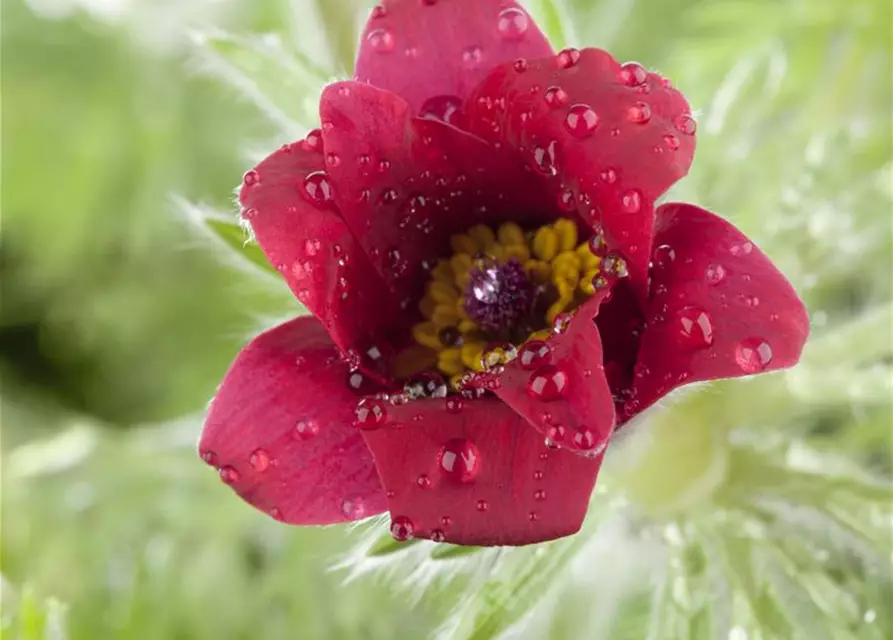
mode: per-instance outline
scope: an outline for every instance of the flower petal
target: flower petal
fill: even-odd
[[[218,468],[221,477],[247,502],[277,519],[294,524],[326,524],[354,520],[382,512],[385,508],[385,497],[369,451],[353,424],[357,399],[347,386],[348,369],[320,323],[311,318],[302,316],[257,336],[236,358],[210,407],[200,440],[199,453],[206,462]]]
[[[524,57],[548,56],[553,52],[550,45],[527,12],[512,0],[386,0],[374,10],[363,33],[356,65],[356,79],[393,92],[404,98],[411,106],[413,114],[426,114],[455,123],[451,118],[467,94],[495,65]]]
[[[387,406],[388,420],[380,429],[362,432],[374,456],[387,494],[393,523],[411,524],[413,536],[469,545],[521,545],[553,539],[577,532],[583,521],[602,457],[590,459],[545,447],[542,437],[506,405],[495,399],[462,400],[455,396],[444,399],[426,399],[399,406]]]
[[[694,125],[686,99],[656,74],[651,74],[633,63],[622,66],[607,53],[597,49],[563,52],[554,57],[528,60],[526,65],[503,65],[493,71],[470,96],[466,104],[467,128],[490,142],[503,142],[521,151],[535,168],[552,177],[555,190],[570,190],[575,195],[580,215],[598,229],[603,227],[609,247],[626,257],[634,288],[644,297],[653,223],[653,201],[689,170],[695,148]]]
[[[500,153],[484,141],[439,121],[412,118],[408,104],[395,94],[366,85],[349,82],[329,86],[323,93],[320,106],[328,168],[336,187],[335,196],[346,222],[371,259],[374,268],[386,282],[405,310],[417,302],[436,260],[450,255],[450,234],[464,231],[475,223],[495,224],[510,219],[518,223],[534,225],[549,221],[558,213],[557,206],[547,199],[542,183],[528,173],[515,157]]]
[[[243,219],[249,224],[267,258],[281,273],[297,297],[323,324],[337,346],[345,352],[366,352],[374,345],[388,344],[399,331],[401,314],[383,282],[369,266],[369,260],[341,216],[332,197],[332,180],[324,170],[321,136],[312,131],[307,140],[283,146],[246,174],[240,193]],[[359,362],[369,368],[378,367],[367,362]]]
[[[537,359],[534,364],[526,364],[523,351],[498,374],[478,374],[470,386],[489,389],[527,420],[537,430],[555,446],[568,449],[586,455],[592,455],[603,450],[614,430],[615,414],[613,397],[606,377],[603,359],[602,342],[594,319],[607,293],[605,289],[592,297],[580,307],[564,332],[552,335],[547,341],[548,355]]]
[[[761,251],[734,226],[710,212],[689,204],[674,203],[661,206],[658,211],[651,296],[634,379],[622,416],[626,420],[649,406],[676,387],[691,382],[743,376],[789,367],[797,363],[809,332],[809,319],[803,304],[792,286]]]

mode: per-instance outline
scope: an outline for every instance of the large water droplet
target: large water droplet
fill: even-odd
[[[709,315],[702,309],[695,307],[686,307],[677,312],[677,318],[679,325],[679,332],[682,342],[693,348],[698,349],[710,346],[714,340],[712,323]]]
[[[240,475],[234,467],[227,465],[220,467],[218,471],[220,479],[225,483],[231,485],[239,481]]]
[[[635,87],[643,85],[647,80],[647,71],[639,64],[635,62],[629,62],[622,65],[618,75],[618,80],[620,83],[630,87]]]
[[[510,40],[521,40],[528,29],[529,25],[529,18],[523,10],[518,8],[508,8],[501,11],[498,17],[497,29],[503,39]]]
[[[567,372],[555,365],[545,365],[533,372],[530,376],[527,383],[527,391],[530,396],[541,401],[553,401],[559,399],[564,395],[568,388],[569,380]]]
[[[627,117],[630,122],[637,124],[644,124],[650,121],[651,117],[651,107],[647,104],[642,102],[638,102],[627,109]]]
[[[374,398],[364,398],[358,404],[355,411],[355,425],[361,429],[368,430],[376,429],[386,421],[387,417],[387,413],[385,405],[381,400]]]
[[[557,53],[556,60],[559,68],[566,69],[575,66],[579,61],[581,57],[581,54],[579,50],[575,48],[567,48]]]
[[[319,433],[320,429],[319,423],[316,420],[308,418],[297,421],[294,429],[295,435],[298,439],[307,440],[314,438]]]
[[[675,122],[675,126],[677,130],[686,135],[694,135],[696,131],[696,122],[690,115],[683,115],[676,118]]]
[[[522,346],[519,352],[519,362],[521,367],[526,370],[533,370],[543,365],[549,364],[552,356],[552,349],[546,342],[539,340],[531,340]]]
[[[554,140],[545,147],[539,146],[534,147],[533,152],[533,160],[537,169],[543,173],[549,175],[557,175],[557,141]]]
[[[206,450],[200,454],[202,460],[208,465],[216,468],[218,465],[218,457],[215,452],[210,450]]]
[[[243,185],[246,187],[251,187],[259,183],[260,180],[258,172],[255,170],[248,170],[243,176]]]
[[[392,536],[396,541],[403,542],[412,538],[414,534],[414,524],[412,520],[405,516],[396,516],[391,519],[390,532]]]
[[[446,398],[448,391],[448,387],[442,376],[436,373],[430,372],[423,372],[414,375],[408,380],[404,386],[404,392],[408,395],[411,400],[426,398]]]
[[[755,374],[764,371],[772,361],[773,355],[772,348],[764,338],[752,337],[744,340],[736,346],[735,357],[737,363],[741,370],[748,374]]]
[[[370,47],[375,51],[379,53],[387,53],[393,51],[395,43],[394,35],[389,29],[379,28],[369,32],[366,39]]]
[[[670,245],[664,244],[659,246],[654,250],[653,259],[654,268],[665,269],[673,263],[675,259],[675,250]]]
[[[325,208],[333,204],[334,200],[334,193],[332,184],[327,173],[323,171],[319,171],[309,174],[305,179],[303,185],[303,191],[307,199],[314,205],[319,208]]]
[[[512,361],[517,357],[518,352],[515,346],[508,342],[496,342],[488,345],[482,354],[481,361],[481,365],[484,371],[492,371],[499,367],[503,367]]]
[[[554,318],[552,329],[553,333],[560,335],[565,333],[569,328],[574,316],[574,312],[561,312]]]
[[[578,138],[585,138],[591,136],[597,128],[599,121],[598,115],[589,105],[583,104],[577,104],[570,108],[565,119],[565,127],[572,135]]]
[[[551,86],[544,93],[543,98],[546,104],[551,108],[558,108],[566,105],[569,99],[568,95],[561,87],[555,86]]]
[[[470,440],[462,438],[456,438],[445,442],[438,455],[438,465],[442,474],[453,482],[462,483],[468,483],[473,481],[480,471],[482,463],[481,455],[476,445]]]
[[[250,455],[249,460],[250,465],[257,471],[262,472],[266,470],[270,465],[271,460],[269,455],[265,450],[258,448]]]
[[[450,95],[442,95],[429,98],[422,105],[419,113],[419,117],[429,119],[439,120],[451,124],[455,124],[459,119],[461,111],[462,103],[461,99],[456,96]]]
[[[306,135],[303,144],[305,150],[313,152],[322,151],[323,147],[322,131],[319,128],[310,130]]]

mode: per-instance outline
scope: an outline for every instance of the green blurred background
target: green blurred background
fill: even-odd
[[[556,44],[598,45],[664,73],[688,95],[699,119],[699,151],[691,174],[672,194],[724,213],[764,246],[802,293],[812,311],[813,337],[800,369],[757,381],[723,383],[688,394],[615,449],[584,533],[571,541],[507,552],[437,549],[423,542],[400,550],[380,538],[381,524],[301,530],[280,526],[236,500],[194,456],[201,411],[238,348],[250,335],[299,310],[283,285],[267,272],[235,223],[233,191],[243,171],[264,153],[312,128],[318,91],[329,80],[350,75],[356,37],[370,4],[359,0],[4,0],[2,8],[2,194],[0,360],[2,371],[2,629],[12,638],[426,638],[438,630],[447,637],[666,638],[891,638],[891,508],[893,196],[891,10],[887,0],[538,0],[526,3]]]

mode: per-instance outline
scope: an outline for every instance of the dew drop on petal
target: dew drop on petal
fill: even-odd
[[[677,313],[680,341],[691,348],[696,349],[706,348],[712,344],[714,339],[711,319],[708,313],[702,309],[695,307],[685,307]]]
[[[655,267],[663,269],[668,267],[675,261],[675,250],[669,245],[665,244],[657,247],[654,252],[653,257],[653,263]]]
[[[631,190],[623,193],[621,200],[621,205],[624,212],[632,214],[633,213],[638,213],[642,207],[642,198],[641,193],[637,190]]]
[[[748,374],[755,374],[766,370],[772,360],[773,354],[772,349],[768,342],[762,338],[756,337],[752,337],[744,340],[737,345],[735,353],[735,358],[738,365],[742,371]]]
[[[622,65],[618,75],[618,80],[620,83],[630,87],[635,87],[643,85],[647,80],[647,72],[641,64],[634,62],[629,62]]]
[[[284,521],[284,517],[280,509],[276,507],[272,507],[268,512],[270,516],[274,519],[278,521]]]
[[[573,437],[574,444],[579,450],[588,451],[594,449],[597,445],[597,439],[595,434],[590,428],[582,427],[576,430]]]
[[[380,19],[386,16],[387,12],[385,8],[381,5],[378,5],[373,8],[370,16],[372,20]]]
[[[464,407],[464,400],[459,396],[449,396],[446,400],[445,406],[447,411],[454,414],[460,413]]]
[[[717,285],[724,281],[726,277],[726,269],[720,264],[713,263],[708,266],[705,273],[706,280],[709,285]]]
[[[306,135],[304,139],[303,145],[307,151],[321,151],[323,147],[322,131],[317,128],[309,131]]]
[[[404,392],[409,396],[411,400],[426,398],[445,398],[448,392],[448,388],[446,382],[440,374],[432,372],[423,372],[414,375],[408,379],[404,386]]]
[[[534,522],[538,521],[539,517],[537,513],[537,512],[532,511],[528,514],[528,518],[530,522]]]
[[[676,150],[680,148],[680,142],[678,137],[672,134],[668,134],[663,136],[664,141],[667,148],[671,150]]]
[[[250,455],[249,460],[250,465],[257,471],[262,472],[266,470],[269,466],[271,461],[269,455],[265,450],[258,448]]]
[[[565,69],[575,66],[579,61],[581,57],[581,54],[579,50],[575,48],[566,48],[558,53],[556,57],[558,68]]]
[[[357,497],[355,498],[347,498],[342,501],[340,507],[342,514],[346,517],[355,520],[365,517],[366,513],[366,505],[362,498]]]
[[[522,369],[527,370],[533,370],[543,365],[549,364],[552,356],[552,349],[545,341],[537,340],[531,340],[522,346],[519,352],[519,362]]]
[[[551,108],[558,108],[567,104],[569,98],[566,92],[561,87],[555,86],[550,86],[544,93],[543,98],[546,104]]]
[[[541,489],[534,491],[534,499],[538,501],[542,501],[546,499],[546,491],[542,489]]]
[[[506,8],[499,13],[497,25],[497,29],[503,39],[508,40],[521,40],[529,27],[529,18],[523,10],[518,8]]]
[[[476,445],[470,440],[462,438],[456,438],[445,442],[438,455],[438,466],[442,474],[449,479],[460,484],[472,482],[479,473],[482,465],[481,455]]]
[[[617,179],[617,174],[615,170],[609,168],[600,172],[599,176],[602,182],[609,184],[613,184]]]
[[[696,122],[690,115],[683,115],[676,118],[675,123],[675,128],[680,132],[686,135],[694,135],[696,131]]]
[[[544,478],[544,474],[542,471],[536,470],[533,475],[533,479],[536,481],[540,481]]]
[[[565,119],[565,128],[574,136],[578,138],[585,138],[591,136],[594,132],[598,125],[599,121],[598,115],[589,105],[583,104],[572,105]]]
[[[526,59],[521,58],[516,60],[513,64],[514,70],[518,73],[524,73],[529,67],[528,63]]]
[[[552,329],[553,333],[560,335],[567,331],[574,316],[573,312],[561,312],[554,318]]]
[[[627,117],[630,122],[637,124],[645,124],[649,122],[651,118],[651,107],[647,104],[642,102],[638,102],[627,109]]]
[[[375,51],[379,53],[387,53],[393,51],[395,44],[395,40],[393,34],[389,29],[379,28],[369,32],[366,39],[370,47]]]
[[[425,489],[430,488],[431,484],[431,479],[425,474],[423,474],[418,476],[416,480],[416,484],[421,488]]]
[[[246,187],[251,187],[259,183],[260,178],[258,172],[255,170],[248,170],[243,176],[243,185]]]
[[[210,450],[206,450],[200,454],[202,460],[208,465],[214,467],[218,467],[218,459],[217,454]]]
[[[224,483],[232,485],[239,481],[240,475],[234,467],[227,465],[220,467],[218,472],[220,478]]]
[[[544,365],[532,373],[529,378],[527,384],[527,392],[531,397],[541,401],[552,401],[561,398],[567,390],[569,381],[567,372],[555,365]]]
[[[480,512],[486,512],[489,508],[489,502],[483,499],[479,499],[476,504],[476,509]]]
[[[364,398],[358,404],[355,411],[355,425],[361,429],[366,430],[372,430],[377,428],[385,422],[387,417],[387,412],[384,402],[376,398]]]
[[[465,67],[471,69],[477,68],[480,66],[483,59],[483,52],[479,46],[473,46],[464,50],[462,54],[462,61]]]
[[[390,526],[390,532],[392,536],[396,541],[403,542],[412,538],[414,534],[414,524],[412,520],[405,516],[396,516],[392,518]]]
[[[320,429],[319,423],[313,419],[303,419],[296,422],[294,430],[295,435],[298,439],[307,440],[314,438],[319,433]]]
[[[558,205],[562,210],[568,212],[576,210],[576,203],[574,194],[572,190],[567,187],[560,192],[558,199]]]
[[[334,203],[334,193],[332,184],[327,173],[323,171],[316,171],[306,176],[303,185],[303,191],[309,202],[318,208],[325,208]]]
[[[421,118],[438,120],[450,124],[455,124],[459,117],[462,105],[461,99],[453,95],[440,95],[429,98],[422,104],[419,114]]]
[[[442,530],[438,529],[433,529],[430,533],[430,540],[434,542],[439,543],[444,542],[445,538],[445,534]]]

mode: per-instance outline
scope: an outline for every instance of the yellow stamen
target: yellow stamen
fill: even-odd
[[[465,369],[462,360],[461,349],[454,347],[449,347],[440,351],[438,355],[438,366],[439,370],[448,376],[453,376],[461,374]]]
[[[486,251],[495,244],[496,240],[495,234],[493,232],[490,228],[484,225],[474,225],[468,232],[468,234],[475,243],[478,251]]]
[[[558,235],[553,227],[545,226],[538,229],[534,237],[532,247],[534,255],[541,260],[550,261],[557,255],[559,246],[559,240]]]
[[[413,337],[417,343],[435,350],[439,350],[443,348],[442,344],[439,337],[439,332],[437,327],[434,322],[428,322],[416,324],[412,329]]]

